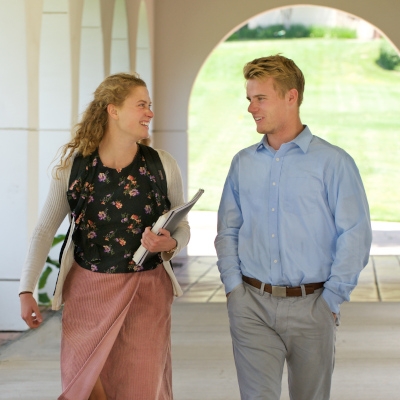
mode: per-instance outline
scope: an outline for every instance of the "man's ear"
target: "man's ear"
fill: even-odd
[[[287,97],[290,104],[297,104],[298,97],[298,93],[297,89],[293,89],[295,88],[291,89],[287,92]]]
[[[116,106],[112,104],[108,104],[107,107],[107,111],[109,115],[111,118],[116,119],[118,118],[118,111]]]

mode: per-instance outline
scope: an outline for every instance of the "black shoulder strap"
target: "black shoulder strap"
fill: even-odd
[[[85,169],[87,160],[80,154],[79,154],[74,158],[69,180],[69,187],[71,186],[75,179],[82,175]]]
[[[68,188],[70,188],[72,184],[78,177],[82,175],[85,170],[87,161],[86,157],[85,159],[81,154],[79,154],[74,158],[69,179],[69,183]],[[70,233],[71,227],[71,225],[70,225],[64,239],[64,241],[61,248],[59,256],[59,264],[61,265],[62,256],[64,252],[67,241]],[[76,208],[81,208],[83,200],[81,198]]]
[[[168,199],[167,192],[168,194],[167,184],[164,167],[163,166],[161,160],[157,151],[150,147],[139,143],[139,147],[147,162],[147,165],[149,169],[151,174],[155,176],[157,186],[166,199]]]

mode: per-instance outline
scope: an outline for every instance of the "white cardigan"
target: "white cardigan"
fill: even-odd
[[[72,165],[71,161],[69,167],[58,172],[58,179],[53,177],[45,204],[33,233],[25,263],[23,268],[20,282],[19,293],[26,291],[33,292],[39,279],[54,237],[59,227],[67,214],[71,222],[71,212],[66,194],[68,187]],[[183,187],[180,169],[175,160],[170,154],[162,150],[157,150],[165,171],[168,188],[168,197],[171,203],[171,208],[180,205],[184,202]],[[163,265],[171,279],[175,296],[182,296],[182,290],[172,270],[169,260],[181,251],[188,243],[191,231],[186,217],[179,225],[173,235],[179,245],[172,256],[162,252]],[[73,226],[70,233],[63,255],[51,309],[59,310],[63,304],[62,293],[63,285],[74,259],[74,245],[72,241]]]

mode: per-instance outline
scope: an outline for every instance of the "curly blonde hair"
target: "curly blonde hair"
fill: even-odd
[[[305,84],[304,76],[302,72],[294,62],[294,61],[278,54],[270,56],[259,58],[247,63],[243,69],[243,74],[246,80],[253,79],[264,79],[270,77],[274,78],[276,85],[275,89],[283,96],[291,89],[296,89],[298,93],[298,106],[300,106],[303,100],[303,96]]]
[[[97,88],[94,93],[94,100],[89,104],[84,113],[81,122],[76,125],[74,131],[74,135],[70,142],[64,145],[61,149],[60,163],[56,167],[56,176],[58,171],[65,169],[68,165],[71,158],[74,153],[79,153],[85,157],[91,154],[95,151],[103,137],[107,127],[108,119],[107,107],[110,103],[116,106],[121,106],[125,100],[130,94],[133,88],[141,86],[147,87],[145,82],[136,74],[119,73],[107,77]]]

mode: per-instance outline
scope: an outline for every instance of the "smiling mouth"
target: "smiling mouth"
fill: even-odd
[[[262,117],[254,117],[255,122],[258,122],[262,120]]]
[[[150,122],[146,122],[144,121],[139,123],[143,126],[149,127]]]

